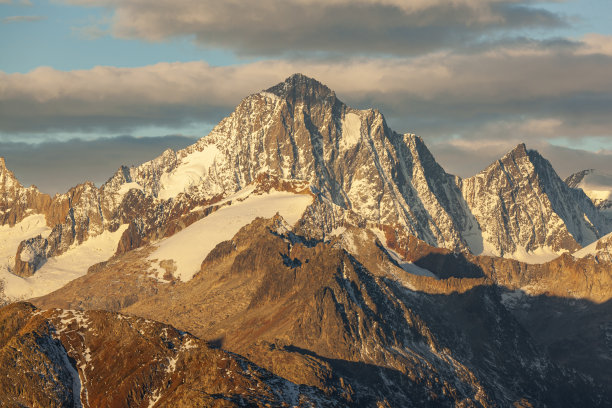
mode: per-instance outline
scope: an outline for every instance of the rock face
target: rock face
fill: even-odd
[[[48,241],[40,236],[38,236],[21,242],[17,250],[18,255],[15,260],[15,265],[13,271],[14,274],[18,276],[25,277],[31,276],[40,268],[47,258],[47,253]]]
[[[592,169],[588,169],[570,175],[565,181],[568,186],[572,188],[582,189],[586,195],[590,198],[595,206],[612,220],[612,175]]]
[[[51,204],[51,198],[47,195],[39,192],[37,188],[33,186],[26,188],[19,183],[12,172],[6,167],[4,158],[0,157],[0,225],[6,225],[13,226],[20,221],[29,215],[45,213]]]
[[[200,406],[222,407],[245,406],[339,406],[341,396],[326,395],[311,387],[297,385],[274,375],[237,356],[211,348],[209,344],[189,334],[159,323],[102,311],[86,312],[56,310],[40,311],[26,303],[17,303],[0,310],[0,323],[3,328],[0,339],[0,364],[4,374],[0,380],[0,402],[1,406],[90,407],[126,407],[159,406],[187,407]]]
[[[405,225],[412,233],[433,244],[454,249],[467,249],[462,233],[478,226],[467,210],[453,177],[447,174],[437,163],[420,138],[410,134],[400,135],[389,129],[381,113],[375,110],[355,110],[342,103],[330,89],[313,79],[297,74],[272,88],[244,99],[230,116],[219,123],[210,134],[193,145],[176,153],[168,151],[156,159],[135,168],[123,168],[114,178],[135,183],[147,193],[165,199],[177,197],[181,193],[205,199],[238,191],[264,173],[281,178],[307,181],[318,192],[339,208],[355,212],[365,220]],[[331,223],[322,227],[328,231],[337,226]]]
[[[533,150],[527,150],[524,144],[520,144],[512,151],[480,173],[473,177],[458,182],[469,206],[479,223],[482,230],[483,253],[498,256],[512,255],[520,257],[521,253],[542,251],[551,253],[552,257],[565,250],[571,252],[594,241],[611,230],[610,223],[597,210],[582,192],[569,188],[558,176],[548,161]]]

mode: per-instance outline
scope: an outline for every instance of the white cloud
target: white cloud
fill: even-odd
[[[26,16],[11,16],[5,17],[1,19],[0,20],[3,24],[17,23],[24,22],[31,22],[40,21],[45,19],[47,18],[43,16],[30,15]]]

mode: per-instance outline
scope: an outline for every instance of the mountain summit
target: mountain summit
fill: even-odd
[[[335,92],[315,79],[306,76],[300,73],[296,73],[289,77],[283,82],[269,88],[265,91],[276,95],[284,99],[290,100],[294,102],[305,102],[319,100],[324,100],[333,101],[336,97]]]
[[[357,110],[349,107],[337,99],[334,92],[317,81],[298,73],[272,88],[245,98],[230,116],[221,121],[210,133],[195,144],[164,159],[160,158],[130,170],[131,179],[146,191],[163,199],[176,198],[180,193],[205,199],[235,192],[252,182],[262,173],[281,178],[308,182],[319,196],[312,210],[324,224],[310,225],[313,235],[322,236],[340,226],[349,212],[367,222],[404,225],[411,233],[432,244],[458,250],[469,248],[462,233],[477,229],[452,176],[446,174],[430,153],[421,139],[411,134],[400,135],[390,129],[381,113],[376,110]]]
[[[585,195],[568,187],[558,176],[549,162],[534,150],[528,150],[524,144],[520,144],[476,176],[460,181],[463,194],[472,212],[481,226],[483,237],[483,253],[498,256],[508,256],[524,260],[545,261],[556,257],[560,253],[566,251],[571,252],[596,240],[610,231],[611,225],[597,210]]]

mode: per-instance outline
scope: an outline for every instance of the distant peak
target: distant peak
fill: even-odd
[[[280,97],[287,99],[292,99],[298,101],[307,101],[331,98],[335,98],[335,93],[329,88],[315,79],[304,75],[300,73],[296,73],[289,77],[284,81],[266,90],[266,92],[272,93]]]
[[[574,188],[588,175],[593,173],[595,169],[586,169],[574,173],[567,177],[564,182],[571,187]]]

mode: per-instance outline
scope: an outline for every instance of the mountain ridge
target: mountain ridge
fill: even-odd
[[[341,225],[346,217],[358,217],[364,222],[403,225],[412,234],[434,246],[540,262],[589,244],[612,230],[612,221],[599,216],[586,196],[565,187],[547,161],[521,144],[477,175],[464,180],[445,172],[420,137],[413,134],[400,135],[389,128],[382,114],[375,109],[355,110],[344,104],[331,89],[312,78],[297,73],[267,90],[248,96],[206,136],[178,152],[168,149],[159,156],[138,166],[122,166],[99,189],[87,182],[51,199],[33,189],[18,188],[20,207],[13,209],[8,202],[0,203],[4,222],[12,225],[24,218],[27,212],[44,214],[52,231],[49,236],[20,245],[41,260],[62,254],[75,242],[79,244],[106,231],[114,232],[125,222],[130,225],[121,241],[137,244],[170,219],[164,212],[180,214],[202,202],[210,202],[239,191],[264,173],[283,179],[305,180],[320,197],[313,203],[308,228],[313,236],[322,237]],[[23,263],[18,253],[12,270],[21,275],[32,275],[43,262]],[[136,212],[126,209],[127,202],[140,210]],[[503,163],[514,170],[511,178]],[[534,218],[528,215],[529,210],[539,215]],[[478,179],[486,179],[488,184],[483,186]],[[557,225],[552,231],[547,225]]]

